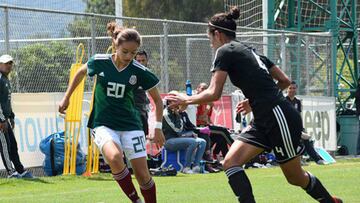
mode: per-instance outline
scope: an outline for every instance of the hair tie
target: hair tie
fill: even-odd
[[[231,32],[236,33],[236,30],[233,30],[219,26],[215,25],[210,22],[209,21],[208,25],[216,28]]]

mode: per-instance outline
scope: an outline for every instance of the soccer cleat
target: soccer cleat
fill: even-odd
[[[17,172],[13,172],[13,173],[7,176],[7,178],[20,178],[21,177],[19,173]]]
[[[187,174],[193,174],[194,172],[189,168],[191,167],[185,167],[182,171],[182,173]]]
[[[23,173],[19,175],[21,179],[22,178],[30,178],[28,179],[34,178],[31,172],[27,171],[24,171]]]
[[[194,166],[192,169],[193,173],[200,173],[201,169],[200,166]]]
[[[336,197],[333,197],[334,203],[343,203],[343,202],[340,198]]]
[[[327,163],[323,160],[318,160],[316,163],[316,164],[321,165],[326,165]]]
[[[209,164],[206,164],[205,166],[205,170],[209,172],[210,173],[215,173],[220,172],[220,170],[213,167]]]
[[[192,172],[195,174],[205,174],[209,173],[209,172],[203,169],[203,171],[200,166],[195,166],[192,168]]]
[[[133,203],[144,203],[140,198]]]

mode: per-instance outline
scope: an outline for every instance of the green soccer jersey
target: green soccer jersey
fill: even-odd
[[[134,60],[125,68],[120,71],[117,69],[111,57],[111,54],[95,54],[87,63],[89,77],[97,75],[97,78],[94,95],[94,105],[88,123],[88,127],[92,129],[99,126],[106,126],[114,130],[123,131],[142,130],[142,124],[139,111],[134,107],[134,90],[138,89],[140,85],[145,90],[151,89],[159,83],[159,79],[145,67],[136,61]]]

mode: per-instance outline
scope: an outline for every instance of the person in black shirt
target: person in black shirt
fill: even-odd
[[[0,58],[0,151],[3,163],[8,173],[8,178],[33,178],[31,172],[25,170],[21,162],[19,157],[17,144],[14,133],[15,122],[14,121],[15,115],[12,109],[11,102],[11,89],[10,82],[7,75],[11,72],[13,64],[13,58],[9,55],[2,55]],[[14,165],[15,169],[13,168],[12,164]]]
[[[181,150],[185,150],[185,160],[184,167],[181,171],[186,174],[200,173],[201,171],[200,162],[205,151],[206,145],[206,140],[198,136],[200,133],[196,128],[196,127],[190,120],[187,113],[183,109],[176,107],[169,107],[169,102],[165,100],[166,108],[163,113],[163,130],[166,140],[164,147],[168,150],[173,151]],[[175,91],[172,91],[173,94],[179,94]]]
[[[317,164],[322,165],[326,164],[325,163],[317,153],[314,148],[313,145],[313,144],[310,140],[311,137],[306,134],[307,133],[302,133],[302,141],[305,147],[305,150],[312,160],[313,159]],[[300,113],[302,112],[302,104],[300,100],[296,97],[297,85],[295,81],[292,81],[287,91],[287,94],[286,99],[293,105],[296,110]]]
[[[148,121],[148,106],[150,103],[145,91],[141,88],[143,87],[139,87],[138,89],[134,91],[134,96],[135,108],[139,110],[143,127],[143,130],[146,136],[149,132]],[[135,59],[137,61],[141,64],[146,67],[148,67],[148,56],[145,50],[141,50],[136,54]]]
[[[246,114],[252,110],[254,117],[254,122],[252,128],[240,134],[238,139],[232,145],[224,160],[224,167],[229,183],[239,202],[255,202],[252,190],[251,184],[242,166],[251,159],[265,150],[274,150],[277,160],[288,182],[293,185],[299,186],[305,190],[311,197],[320,202],[341,202],[339,198],[332,197],[318,179],[310,173],[302,169],[300,162],[300,156],[303,151],[303,147],[300,143],[300,137],[303,129],[302,122],[300,115],[294,107],[286,100],[281,91],[290,86],[290,81],[284,72],[264,56],[259,56],[252,48],[247,46],[236,40],[236,24],[235,20],[239,18],[240,12],[237,7],[233,7],[229,13],[220,13],[213,16],[208,24],[208,36],[212,46],[216,51],[212,69],[213,74],[211,80],[209,88],[199,94],[186,97],[181,97],[174,95],[169,95],[167,99],[173,101],[173,105],[181,105],[196,104],[214,101],[220,98],[227,76],[229,76],[233,85],[241,89],[247,99],[240,102],[237,106],[237,110]],[[276,84],[273,79],[277,80]]]
[[[360,79],[359,77],[357,81],[358,85],[357,83],[357,88],[355,94],[355,102],[356,110],[356,114],[359,120],[359,128],[357,143],[356,154],[359,155],[360,155]]]

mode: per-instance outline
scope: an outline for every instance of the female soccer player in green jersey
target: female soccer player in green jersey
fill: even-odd
[[[71,95],[77,86],[87,73],[90,76],[97,75],[94,97],[94,105],[89,120],[88,127],[93,129],[94,140],[111,168],[113,176],[124,192],[132,202],[141,202],[131,179],[131,175],[126,166],[123,160],[123,151],[130,161],[134,171],[135,176],[140,186],[140,189],[146,203],[156,202],[156,191],[155,184],[149,173],[146,160],[145,137],[143,130],[139,112],[134,105],[134,91],[140,87],[148,92],[154,101],[156,109],[156,117],[155,132],[149,134],[153,134],[153,141],[163,147],[165,139],[162,130],[162,124],[163,104],[159,93],[156,87],[159,82],[158,78],[145,67],[133,59],[141,43],[141,39],[139,34],[136,30],[119,27],[114,21],[107,25],[108,34],[112,37],[113,45],[116,51],[114,54],[97,54],[90,59],[76,74],[73,81],[69,86],[59,106],[59,112],[64,113],[68,106]]]

